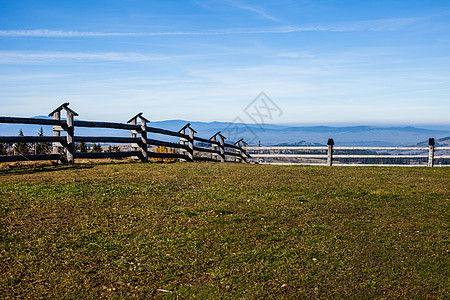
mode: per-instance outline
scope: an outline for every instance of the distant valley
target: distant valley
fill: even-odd
[[[290,126],[267,124],[263,125],[225,122],[190,122],[199,137],[208,138],[220,130],[227,137],[227,141],[231,142],[241,138],[253,145],[277,145],[281,144],[290,145],[325,145],[329,138],[334,138],[335,145],[346,146],[389,146],[414,145],[422,143],[432,137],[438,140],[448,141],[450,134],[449,130],[430,129],[407,126],[403,127],[357,126],[334,127],[328,126]],[[4,136],[17,135],[21,128],[25,135],[36,135],[42,126],[46,135],[53,135],[51,126],[4,124],[0,124],[0,135]],[[75,134],[86,136],[129,136],[131,133],[123,130],[76,128]],[[169,120],[163,121],[150,122],[149,126],[177,131],[189,121],[183,120]],[[166,136],[161,136],[150,134],[154,139],[171,140]]]

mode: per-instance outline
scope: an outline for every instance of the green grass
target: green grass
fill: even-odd
[[[449,206],[450,168],[440,168],[276,166],[235,164],[187,163],[165,164],[119,163],[109,164],[18,168],[0,171],[0,298],[163,298],[176,299],[201,298],[205,299],[300,298],[425,298],[444,299],[450,296],[450,267]]]

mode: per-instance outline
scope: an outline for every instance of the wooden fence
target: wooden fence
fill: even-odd
[[[435,143],[434,138],[430,138],[428,147],[335,147],[333,139],[328,140],[327,146],[307,146],[295,147],[297,146],[283,147],[278,146],[270,147],[246,147],[246,150],[251,157],[256,160],[269,158],[280,159],[286,159],[290,160],[299,158],[308,159],[316,159],[326,161],[323,163],[316,163],[329,166],[336,165],[374,165],[372,164],[351,163],[349,164],[338,164],[334,163],[335,160],[342,159],[386,159],[390,160],[395,159],[427,159],[427,167],[433,167],[438,159],[450,159],[450,155],[444,155],[436,156],[436,151],[450,150],[450,147],[435,147]],[[427,154],[339,154],[335,154],[335,151],[345,151],[349,152],[362,151],[371,151],[377,151],[422,151]],[[378,164],[375,165],[392,166],[405,166],[405,164]],[[300,151],[309,152],[306,154],[291,153]],[[420,164],[411,166],[425,166]],[[274,164],[278,162],[268,162]],[[260,163],[268,163],[263,161]],[[313,164],[311,163],[303,163],[306,164]]]
[[[230,160],[238,162],[247,162],[248,158],[245,149],[245,142],[241,139],[233,144],[225,142],[225,138],[219,131],[209,139],[202,138],[195,135],[196,131],[192,129],[189,123],[177,132],[154,127],[147,126],[148,120],[139,113],[126,123],[103,122],[74,120],[78,114],[68,107],[69,103],[65,103],[49,114],[54,119],[5,117],[0,117],[0,123],[53,125],[53,136],[0,136],[0,143],[37,143],[41,142],[52,143],[52,154],[32,154],[4,155],[0,156],[0,162],[47,160],[55,160],[66,161],[71,164],[78,158],[110,158],[137,157],[145,163],[150,158],[175,158],[191,162],[198,160],[225,162]],[[95,152],[83,153],[75,151],[75,144],[80,142],[95,143],[120,143],[131,144],[131,151],[109,152]],[[103,128],[129,130],[132,137],[75,136],[76,127]],[[148,138],[148,133],[153,133],[180,138],[178,143],[158,140]],[[150,152],[147,147],[153,145],[177,149],[177,153],[162,153]],[[212,147],[200,147],[195,145],[195,141],[208,144]],[[61,111],[65,111],[67,116],[65,120],[61,118]],[[193,155],[205,152],[212,155],[208,156]],[[65,131],[65,136],[61,135]]]

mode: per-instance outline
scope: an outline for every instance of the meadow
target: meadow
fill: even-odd
[[[281,166],[213,163],[146,163],[110,162],[67,166],[21,166],[0,168],[0,298],[64,298],[74,299],[83,298],[241,299],[410,298],[449,299],[450,287],[450,168]]]

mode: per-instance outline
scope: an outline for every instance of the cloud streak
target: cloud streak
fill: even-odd
[[[31,37],[54,38],[62,37],[66,38],[87,37],[141,37],[164,36],[197,36],[224,35],[249,34],[259,34],[278,33],[280,34],[302,32],[339,32],[362,31],[392,31],[399,30],[413,23],[419,22],[424,19],[418,18],[399,18],[395,19],[385,19],[377,20],[357,21],[341,24],[321,25],[299,26],[286,26],[263,28],[248,29],[236,28],[213,31],[189,31],[157,32],[92,32],[66,31],[42,29],[28,30],[0,30],[0,37]]]
[[[226,3],[232,6],[242,10],[249,11],[256,14],[265,19],[271,20],[277,22],[281,22],[280,20],[272,16],[267,13],[261,8],[253,6],[241,4],[236,1],[226,1]]]
[[[129,62],[158,61],[181,58],[187,57],[189,56],[180,56],[152,55],[148,55],[137,53],[102,52],[98,53],[74,52],[45,52],[23,51],[0,51],[0,63],[5,64],[37,63],[57,61],[106,61]],[[200,55],[191,55],[195,57]]]

